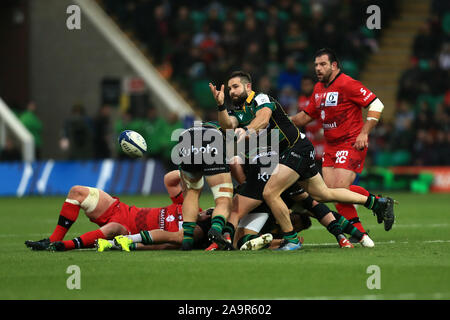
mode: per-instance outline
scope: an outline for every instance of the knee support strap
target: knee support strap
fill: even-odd
[[[215,200],[220,197],[224,197],[231,198],[233,197],[233,191],[234,191],[232,183],[223,183],[212,187],[211,188],[212,194],[213,192],[214,200]]]
[[[98,203],[99,199],[99,189],[95,188],[87,187],[89,190],[89,194],[81,204],[80,207],[87,213],[94,211]]]

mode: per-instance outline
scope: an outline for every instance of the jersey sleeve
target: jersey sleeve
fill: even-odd
[[[366,107],[377,98],[375,94],[364,86],[361,82],[356,80],[352,79],[344,88],[348,99],[356,105],[361,108],[365,108]]]
[[[277,108],[276,107],[275,103],[271,101],[268,95],[261,93],[254,98],[254,99],[256,103],[255,111],[257,112],[258,111],[265,107],[267,107],[273,111]]]
[[[177,204],[182,205],[184,200],[183,194],[181,190],[180,193],[174,197],[171,197],[172,203],[173,204]]]
[[[310,99],[308,105],[302,110],[306,113],[313,118],[317,118],[320,116],[319,109],[320,108],[316,108],[315,99],[315,90],[314,90],[310,97]]]

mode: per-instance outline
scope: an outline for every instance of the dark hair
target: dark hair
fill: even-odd
[[[338,58],[334,51],[328,48],[321,48],[323,49],[319,49],[315,54],[314,59],[323,55],[327,55],[329,59],[330,63],[336,62],[337,63],[337,67],[340,68],[340,63]]]
[[[231,79],[237,77],[239,77],[241,82],[248,83],[252,83],[252,80],[250,74],[246,72],[242,71],[238,70],[240,71],[235,71],[231,73],[227,80],[227,82]]]

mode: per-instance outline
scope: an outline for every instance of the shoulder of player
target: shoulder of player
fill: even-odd
[[[265,104],[271,103],[275,103],[276,102],[275,99],[266,94],[261,92],[262,93],[256,93],[253,98],[253,99],[252,103],[253,101],[257,107],[258,106]]]
[[[335,81],[336,86],[344,88],[346,88],[350,85],[360,85],[361,83],[360,81],[353,78],[347,75],[348,74],[341,73],[337,80],[338,81]]]

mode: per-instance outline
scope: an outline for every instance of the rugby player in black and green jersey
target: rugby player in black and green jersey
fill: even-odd
[[[327,187],[318,171],[314,160],[315,156],[314,147],[306,137],[290,120],[280,104],[274,99],[263,93],[255,93],[252,89],[251,77],[248,73],[241,71],[234,71],[227,80],[227,91],[234,108],[228,112],[225,104],[225,86],[221,84],[220,91],[210,82],[209,86],[218,106],[218,121],[223,130],[234,129],[239,141],[255,134],[267,134],[267,141],[272,141],[271,134],[279,134],[279,145],[270,145],[272,151],[276,149],[279,155],[279,161],[262,192],[264,200],[270,208],[284,234],[280,250],[296,250],[301,248],[301,244],[289,218],[289,209],[281,198],[281,194],[289,187],[298,180],[301,186],[316,200],[322,202],[336,202],[362,204],[372,210],[378,216],[389,216],[393,210],[393,204],[385,198],[378,198],[374,195],[365,196],[342,188],[332,189]],[[248,198],[241,196],[236,196],[233,200],[233,210],[235,208],[244,215],[254,209],[255,202]]]

